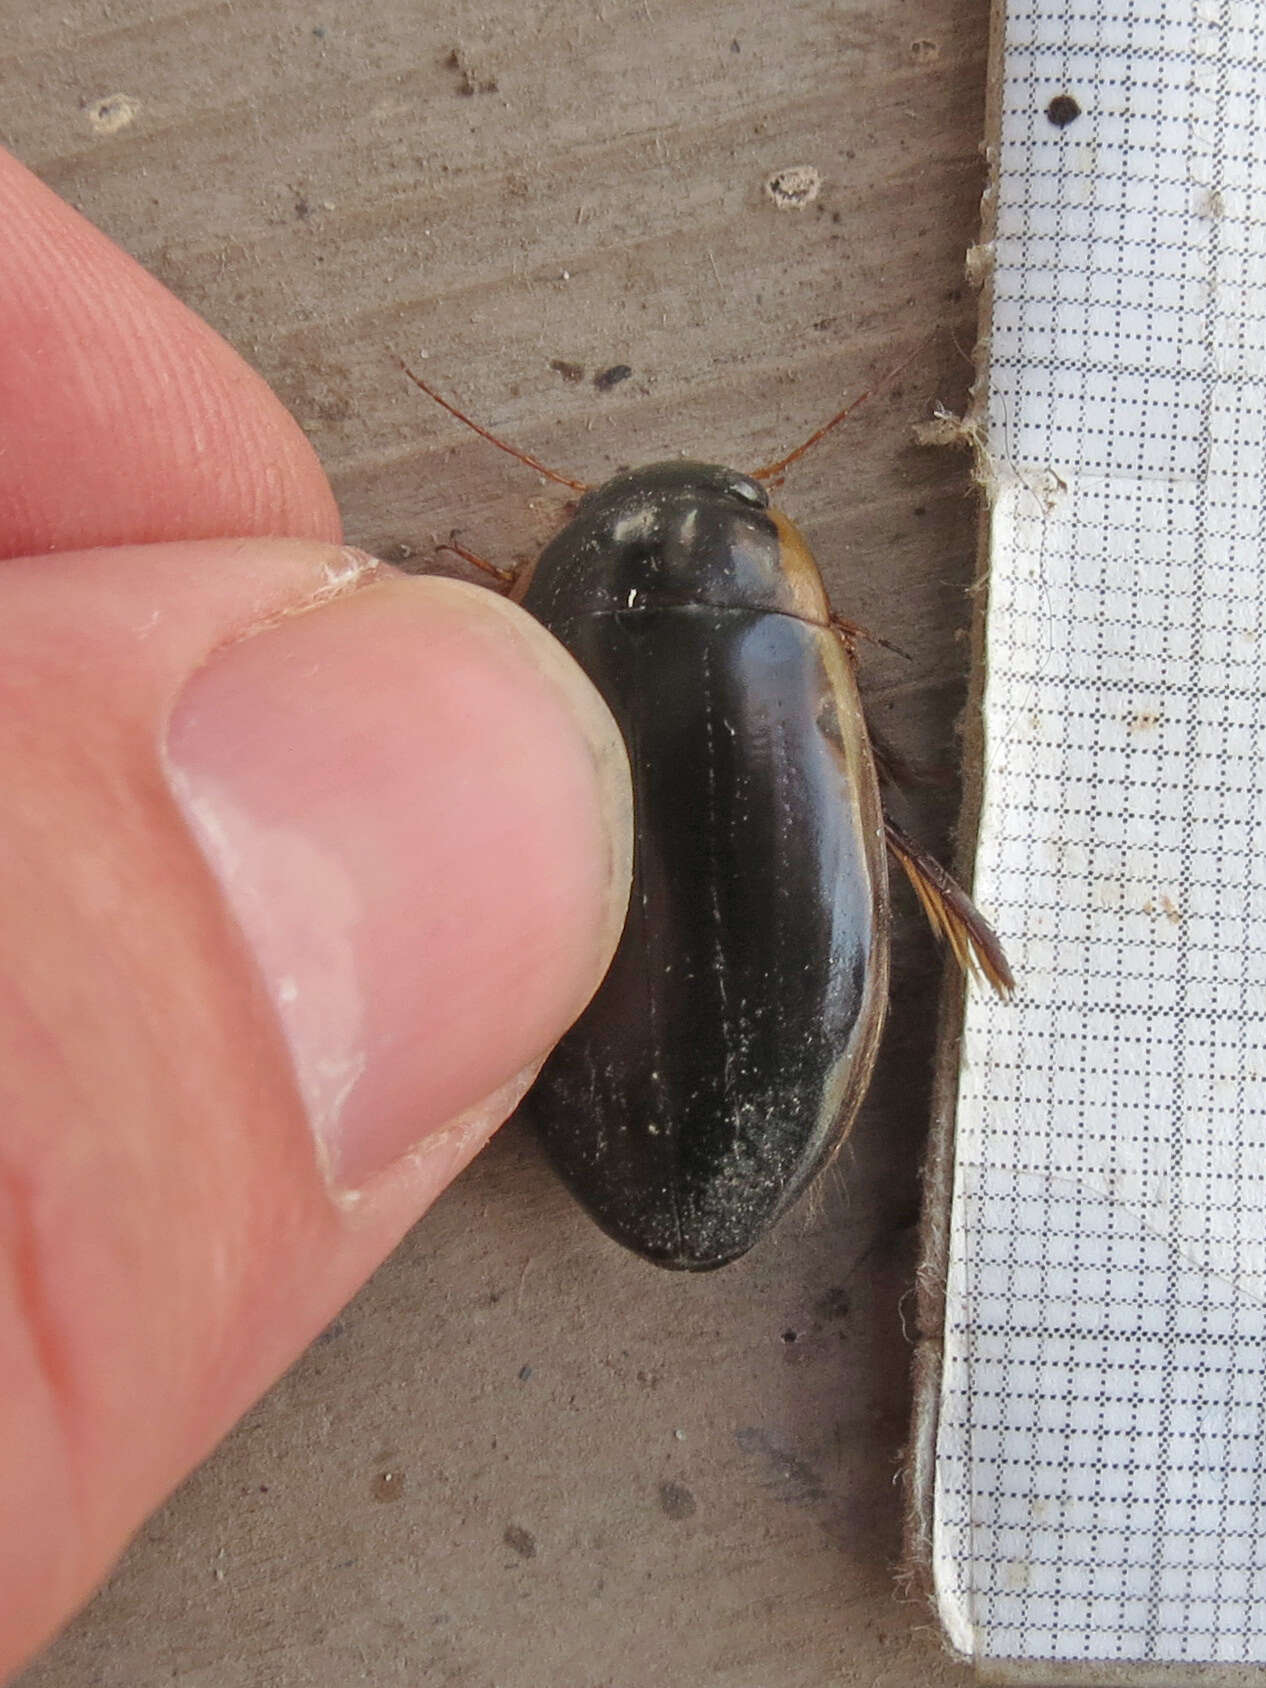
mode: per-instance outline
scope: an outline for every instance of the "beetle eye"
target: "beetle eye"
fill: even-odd
[[[737,499],[746,504],[758,508],[767,508],[769,504],[769,495],[765,488],[755,481],[745,476],[736,475],[727,484],[725,490]]]

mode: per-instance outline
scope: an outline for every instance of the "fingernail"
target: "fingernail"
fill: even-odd
[[[631,852],[631,801],[624,748],[606,706],[562,648],[522,611],[483,589],[449,581],[380,575],[367,585],[270,626],[217,653],[187,684],[168,725],[167,756],[172,786],[271,993],[329,1182],[353,1190],[457,1119],[470,1117],[545,1054],[582,1008],[605,972],[624,920]]]

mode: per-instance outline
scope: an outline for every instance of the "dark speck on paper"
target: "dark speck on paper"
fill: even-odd
[[[1081,114],[1081,106],[1070,94],[1061,94],[1054,97],[1046,108],[1046,115],[1051,124],[1060,129],[1067,127]]]

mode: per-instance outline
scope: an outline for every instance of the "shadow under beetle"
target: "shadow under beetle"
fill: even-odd
[[[525,570],[497,572],[516,599],[565,645],[605,698],[623,734],[632,766],[635,810],[634,881],[626,926],[607,976],[580,1018],[548,1059],[527,1101],[536,1128],[557,1169],[601,1227],[626,1247],[664,1268],[713,1269],[742,1256],[776,1223],[845,1139],[869,1083],[887,1005],[889,958],[888,851],[903,865],[932,923],[966,969],[977,970],[1005,997],[1013,982],[997,939],[962,889],[883,813],[876,763],[891,778],[889,760],[868,729],[854,673],[851,626],[833,614],[817,566],[802,535],[768,498],[789,464],[856,408],[860,398],[777,463],[750,474],[679,460],[619,473],[595,489],[567,479],[482,429],[406,368],[417,387],[482,436],[582,496],[565,526]],[[492,567],[455,543],[449,547],[483,568]]]

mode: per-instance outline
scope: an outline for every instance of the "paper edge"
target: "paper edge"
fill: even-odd
[[[931,1605],[944,1646],[957,1658],[975,1660],[969,1614],[946,1611],[935,1578],[933,1561],[936,1458],[943,1367],[947,1272],[955,1158],[956,1113],[965,999],[963,976],[957,968],[947,970],[938,1023],[928,1147],[922,1174],[923,1194],[914,1303],[913,1403],[911,1433],[904,1476],[903,1570],[910,1591]],[[968,280],[979,291],[975,368],[968,408],[957,429],[957,440],[975,451],[974,477],[980,488],[976,569],[973,592],[968,695],[962,720],[963,793],[954,866],[961,883],[970,886],[985,786],[983,705],[987,668],[987,630],[991,516],[996,484],[979,461],[989,392],[991,326],[994,292],[992,256],[996,224],[1007,0],[991,0],[983,149],[987,167],[977,243],[964,257]]]
[[[904,1471],[903,1584],[931,1608],[944,1648],[956,1659],[973,1665],[976,1681],[996,1688],[1263,1688],[1266,1665],[1117,1659],[1066,1661],[981,1656],[975,1646],[975,1625],[969,1609],[950,1608],[936,1580],[934,1558],[937,1447],[944,1360],[944,1340],[965,988],[958,968],[948,971],[938,1022],[929,1141],[922,1175],[923,1193],[914,1302],[913,1398],[911,1431]],[[984,150],[987,163],[978,242],[965,257],[968,280],[980,290],[974,378],[967,413],[940,438],[969,446],[975,454],[974,477],[981,491],[968,697],[962,722],[963,796],[954,866],[961,883],[970,887],[986,787],[984,699],[988,670],[988,613],[992,521],[1002,489],[987,450],[987,431],[1003,83],[1008,0],[992,0],[986,87]]]

